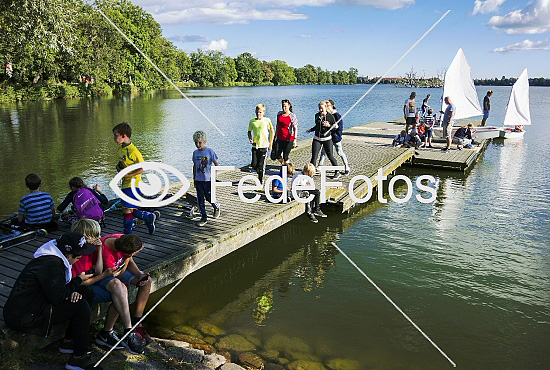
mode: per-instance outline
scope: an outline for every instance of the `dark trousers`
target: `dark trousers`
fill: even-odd
[[[321,150],[322,146],[325,151],[326,155],[333,166],[337,166],[337,162],[333,155],[333,144],[331,139],[324,141],[319,141],[313,138],[312,145],[312,155],[310,163],[311,163],[315,166],[317,162],[317,159]]]
[[[75,303],[71,303],[70,300],[66,300],[59,304],[53,305],[51,321],[51,324],[54,325],[69,321],[68,331],[70,331],[70,337],[73,342],[74,355],[79,356],[83,355],[88,351],[89,329],[91,312],[88,302],[85,298],[82,298]]]
[[[195,186],[197,193],[197,201],[198,205],[201,215],[201,220],[206,220],[207,218],[205,203],[205,199],[210,203],[211,203],[215,210],[220,206],[216,203],[212,203],[211,198],[211,181],[195,181]]]
[[[58,228],[56,221],[52,219],[50,222],[42,224],[28,224],[23,221],[24,222],[19,222],[18,218],[14,218],[11,222],[11,223],[10,227],[14,229],[15,230],[35,230],[44,229],[49,232],[56,231]]]
[[[310,194],[314,194],[314,198],[310,202],[306,203],[306,212],[309,214],[313,213],[312,212],[320,210],[320,191],[317,189],[313,189],[315,190],[310,190],[304,191],[306,199]]]
[[[254,148],[253,146],[252,151],[252,166],[256,171],[258,175],[259,181],[262,182],[265,171],[266,162],[267,148]]]
[[[289,141],[287,141],[277,140],[277,144],[276,157],[278,159],[282,157],[285,162],[287,162],[289,157],[290,152],[293,147],[293,142]]]

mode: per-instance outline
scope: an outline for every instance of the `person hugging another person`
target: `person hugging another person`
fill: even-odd
[[[264,116],[266,112],[265,104],[258,104],[255,109],[257,117],[250,120],[248,128],[248,137],[252,147],[252,168],[257,172],[260,183],[263,183],[263,179],[265,172],[266,158],[267,152],[272,150],[272,146],[274,138],[274,130],[270,119]]]
[[[347,157],[343,150],[342,144],[343,126],[343,122],[340,114],[336,109],[332,100],[327,100],[327,112],[333,115],[338,126],[336,130],[331,131],[332,141],[337,153],[343,161],[345,168],[343,175],[349,175],[350,171],[350,168]],[[323,166],[326,155],[324,147],[323,147],[320,158],[319,162],[319,166]]]
[[[212,203],[211,196],[211,166],[213,165],[218,166],[218,157],[214,150],[205,146],[206,142],[206,133],[202,131],[196,131],[193,135],[194,142],[197,149],[192,153],[193,169],[193,179],[197,194],[197,203],[201,214],[201,218],[197,225],[201,227],[206,225],[207,221],[207,216],[205,204],[205,199],[210,203],[214,209],[213,218],[216,219],[220,216],[220,203]]]
[[[278,112],[277,116],[276,133],[275,139],[277,140],[277,146],[275,154],[271,156],[273,160],[277,159],[281,164],[285,164],[288,162],[291,149],[296,147],[296,139],[298,131],[298,120],[296,115],[292,111],[292,105],[289,100],[284,99],[282,102],[282,111]]]
[[[25,177],[25,186],[29,189],[29,193],[21,198],[17,218],[12,220],[11,225],[14,229],[28,228],[35,229],[44,229],[48,231],[52,231],[57,230],[58,226],[54,219],[55,212],[53,199],[48,193],[39,191],[42,184],[41,178],[36,174],[30,174]]]
[[[48,337],[53,326],[62,323],[69,322],[65,338],[72,340],[71,355],[66,365],[66,369],[81,369],[90,368],[93,364],[91,357],[88,353],[89,330],[91,313],[89,303],[79,292],[81,284],[92,276],[83,272],[72,278],[71,267],[81,258],[94,252],[96,246],[87,243],[85,237],[78,233],[65,233],[57,239],[51,240],[39,247],[34,254],[33,258],[23,269],[15,282],[3,309],[3,315],[6,326],[15,330],[38,335]]]
[[[80,177],[74,177],[69,180],[69,186],[71,190],[67,195],[61,204],[57,207],[57,211],[62,214],[60,219],[70,224],[79,219],[86,218],[92,219],[100,222],[103,217],[103,211],[100,205],[108,206],[108,198],[101,192],[101,188],[97,184],[92,188],[88,188]],[[73,212],[61,213],[72,203],[73,205]]]
[[[131,141],[132,129],[128,123],[124,122],[115,126],[112,130],[115,142],[120,145],[118,152],[119,161],[116,166],[117,173],[121,171],[125,168],[134,164],[144,162],[142,155],[136,147]],[[160,211],[150,212],[142,211],[137,204],[130,203],[122,199],[121,201],[122,207],[124,234],[131,234],[134,226],[134,217],[143,220],[147,226],[149,234],[153,234],[156,228],[155,221],[160,215]],[[133,192],[131,185],[133,179],[135,182],[135,189],[138,195],[142,195],[138,185],[141,181],[141,173],[143,173],[143,168],[139,168],[123,176],[121,190],[124,194],[138,202],[136,197]]]
[[[100,226],[97,221],[88,219],[81,219],[72,224],[71,231],[80,233],[85,236],[87,241],[100,247],[91,255],[80,259],[73,267],[72,272],[73,276],[77,276],[82,272],[93,273],[92,277],[82,283],[90,288],[93,296],[93,303],[106,303],[111,302],[106,317],[103,328],[97,335],[95,342],[104,349],[109,349],[119,341],[119,337],[113,330],[116,320],[120,316],[124,333],[128,332],[132,327],[142,316],[149,294],[151,282],[147,274],[141,273],[129,255],[133,256],[142,249],[142,243],[138,236],[117,234],[110,235],[104,238],[100,238]],[[127,348],[131,354],[140,354],[144,352],[142,340],[149,341],[151,340],[144,328],[140,325],[121,342],[115,349]],[[138,289],[133,318],[130,314],[127,286],[131,283],[136,285]],[[69,346],[63,342],[60,350]]]
[[[306,133],[314,132],[314,135],[312,143],[312,154],[310,162],[314,167],[322,147],[324,149],[329,160],[333,166],[337,166],[337,162],[333,155],[333,146],[331,132],[338,129],[335,118],[332,114],[328,113],[326,100],[318,103],[319,112],[315,114],[315,126],[307,130]],[[335,170],[333,177],[335,179],[340,177],[340,171]]]

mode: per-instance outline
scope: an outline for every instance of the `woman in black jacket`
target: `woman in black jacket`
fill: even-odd
[[[71,280],[71,265],[78,261],[82,255],[90,254],[95,250],[95,246],[87,243],[83,235],[78,233],[66,233],[56,240],[50,240],[35,251],[34,257],[24,268],[17,279],[4,307],[3,314],[6,325],[11,329],[47,337],[53,325],[69,321],[73,347],[73,353],[68,362],[67,368],[78,369],[86,367],[92,361],[87,354],[88,350],[90,315],[90,308],[88,302],[77,292],[82,281],[92,276],[83,273]]]
[[[310,162],[315,166],[321,147],[323,147],[328,158],[333,166],[337,166],[337,162],[333,155],[333,145],[331,132],[339,128],[333,115],[327,112],[327,108],[326,101],[321,101],[319,104],[319,112],[315,114],[315,126],[306,131],[308,133],[314,131],[314,136],[312,144],[312,154]],[[335,171],[333,178],[337,178],[339,176],[339,172]]]

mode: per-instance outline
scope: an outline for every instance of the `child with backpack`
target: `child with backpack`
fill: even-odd
[[[67,195],[61,204],[57,207],[57,211],[61,213],[67,208],[69,204],[73,203],[73,212],[65,213],[61,215],[61,219],[66,222],[71,224],[79,219],[85,218],[94,220],[100,223],[103,218],[103,210],[101,205],[107,206],[108,202],[107,197],[101,192],[101,188],[96,183],[92,188],[88,188],[80,177],[74,177],[69,180],[69,186],[71,190]]]

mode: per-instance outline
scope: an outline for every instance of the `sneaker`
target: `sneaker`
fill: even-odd
[[[216,219],[220,217],[221,212],[219,207],[214,209],[213,218]]]
[[[457,148],[458,150],[462,150],[463,149],[462,145],[458,145]]]
[[[155,222],[157,218],[157,217],[156,213],[150,213],[149,220],[148,220],[145,222],[147,226],[150,235],[154,233],[156,229]]]
[[[135,332],[131,332],[131,333],[127,335],[125,339],[121,342],[128,350],[131,354],[140,354],[144,353],[144,347]]]
[[[73,345],[72,341],[68,340],[70,341],[61,340],[59,347],[59,352],[63,354],[72,354],[73,352]]]
[[[156,218],[156,220],[160,219],[161,214],[160,211],[157,210],[157,211],[152,212],[155,214]]]
[[[206,225],[207,224],[207,220],[206,219],[202,219],[196,224],[200,227],[202,227]]]
[[[119,338],[116,333],[112,330],[108,332],[106,332],[100,331],[97,336],[95,340],[95,343],[104,348],[110,349],[111,348],[119,341]],[[116,350],[123,349],[124,345],[121,343],[115,347]]]
[[[310,221],[314,223],[318,223],[318,221],[313,213],[307,213],[307,215]]]
[[[71,355],[66,365],[65,364],[65,369],[70,370],[83,370],[85,369],[102,370],[102,368],[99,364],[97,367],[94,367],[95,362],[91,360],[91,355],[87,354],[82,356],[77,356]]]
[[[340,178],[341,175],[339,171],[335,171],[334,176],[333,174],[332,179],[336,179]]]
[[[414,154],[418,156],[420,154],[416,149],[414,153]]]
[[[138,337],[142,338],[146,343],[147,344],[151,343],[154,341],[146,331],[144,327],[140,325],[134,331]]]
[[[192,206],[187,216],[185,216],[189,219],[194,219],[196,211],[197,213],[198,211],[198,210],[197,206]]]
[[[348,176],[350,174],[350,170],[348,167],[343,173],[343,175]]]
[[[428,145],[428,148],[435,148],[431,145]]]
[[[318,217],[325,218],[328,216],[322,212],[321,209],[320,209],[313,211],[314,216]]]

